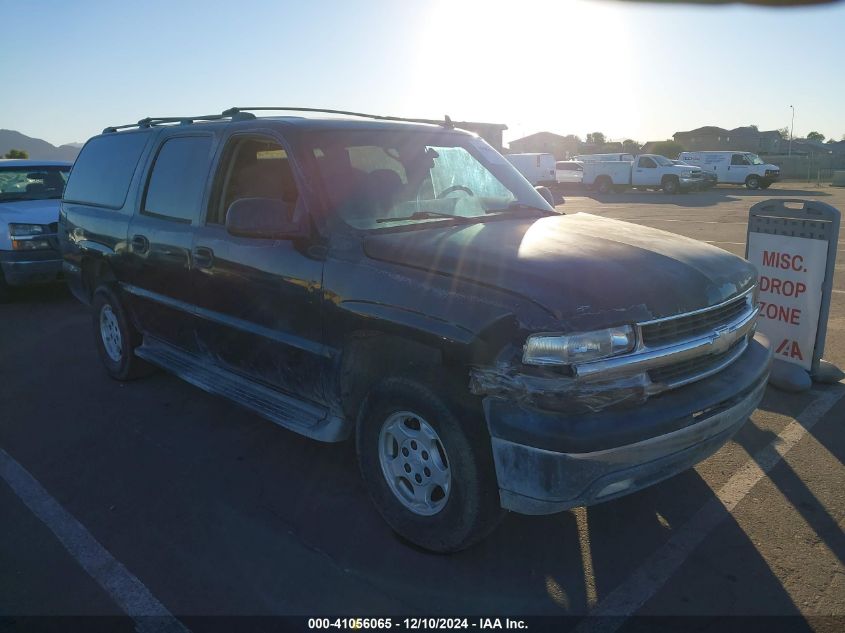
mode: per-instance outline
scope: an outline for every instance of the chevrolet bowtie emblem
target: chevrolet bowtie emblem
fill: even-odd
[[[731,331],[726,325],[715,330],[712,337],[713,353],[721,353],[728,350],[733,341],[729,335]]]

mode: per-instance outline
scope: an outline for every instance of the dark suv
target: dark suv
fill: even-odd
[[[461,550],[489,533],[505,509],[528,514],[551,513],[628,494],[688,468],[717,450],[743,423],[762,398],[771,362],[771,351],[756,335],[756,270],[745,261],[713,246],[657,230],[585,214],[564,215],[555,211],[499,153],[475,135],[443,125],[359,118],[257,117],[234,108],[221,116],[147,120],[107,130],[86,143],[71,173],[62,206],[59,231],[65,273],[76,296],[93,306],[93,325],[100,356],[111,377],[127,381],[156,364],[207,391],[224,396],[286,428],[328,443],[354,436],[362,475],[378,510],[397,533],[435,552]]]

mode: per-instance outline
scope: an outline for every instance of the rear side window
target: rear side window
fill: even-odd
[[[84,147],[76,161],[64,195],[65,200],[117,209],[121,208],[124,204],[133,174],[149,137],[148,133],[114,133],[110,135],[97,137],[89,141]]]
[[[212,141],[212,136],[171,137],[162,145],[155,160],[147,188],[143,209],[144,214],[178,222],[189,223],[198,219],[202,199],[210,164]]]

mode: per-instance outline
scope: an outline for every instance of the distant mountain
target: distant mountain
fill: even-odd
[[[30,159],[43,160],[74,161],[79,153],[82,143],[76,143],[68,144],[57,147],[41,139],[33,138],[12,130],[0,129],[0,157],[4,156],[10,149],[17,149],[27,151]]]

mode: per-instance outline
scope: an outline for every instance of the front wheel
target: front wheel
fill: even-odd
[[[662,189],[665,194],[670,194],[670,195],[678,193],[679,189],[679,183],[677,179],[669,177],[664,180],[662,184]]]
[[[481,540],[495,528],[503,513],[500,507],[489,437],[478,412],[461,411],[436,390],[418,381],[405,378],[389,378],[378,385],[368,396],[361,410],[356,431],[356,446],[361,473],[375,506],[386,521],[400,536],[425,549],[440,553],[459,551]]]
[[[759,177],[754,175],[750,175],[746,180],[746,186],[748,189],[755,190],[760,188],[761,181]]]
[[[116,380],[125,381],[150,373],[151,367],[135,355],[134,351],[141,341],[141,336],[132,325],[118,296],[111,287],[101,286],[95,291],[92,303],[93,313],[93,328],[98,351],[101,359],[109,375]]]

